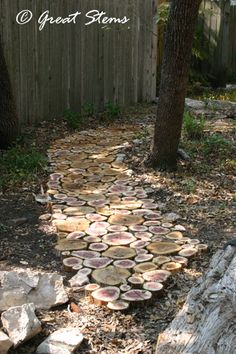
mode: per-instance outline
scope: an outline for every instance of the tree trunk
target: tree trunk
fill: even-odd
[[[8,147],[14,140],[19,132],[18,127],[18,119],[14,100],[8,71],[3,51],[2,43],[0,38],[0,149],[4,149]]]
[[[182,309],[167,329],[159,336],[155,354],[236,354],[236,248],[230,246],[224,251],[218,251],[212,261],[209,270],[199,282],[190,292]]]
[[[181,134],[185,97],[187,88],[191,57],[191,52],[194,34],[195,25],[197,20],[199,7],[202,0],[171,0],[170,12],[167,25],[161,75],[159,98],[157,109],[157,117],[153,144],[151,154],[148,163],[151,166],[163,170],[175,170],[177,167],[177,152]]]

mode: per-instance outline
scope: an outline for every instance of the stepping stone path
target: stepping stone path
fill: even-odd
[[[149,300],[160,293],[171,275],[187,265],[188,259],[199,253],[207,250],[207,245],[200,244],[199,240],[192,240],[184,235],[185,229],[182,225],[177,224],[179,216],[175,213],[162,214],[156,202],[150,198],[151,188],[146,184],[137,183],[133,172],[125,162],[126,155],[124,151],[132,140],[134,126],[126,126],[122,128],[104,128],[79,132],[55,142],[48,152],[51,168],[53,172],[50,176],[47,193],[51,197],[53,210],[52,221],[57,230],[58,236],[57,251],[61,253],[66,270],[78,275],[72,283],[78,283],[85,286],[85,293],[95,304],[106,305],[109,309],[118,310],[127,309],[131,303]]]

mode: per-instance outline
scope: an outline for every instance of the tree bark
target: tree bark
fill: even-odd
[[[236,354],[236,248],[230,246],[224,251],[218,251],[212,261],[209,270],[198,283],[190,292],[182,309],[167,329],[159,336],[155,354]]]
[[[5,149],[14,141],[17,136],[19,132],[18,119],[13,95],[8,71],[7,66],[4,55],[1,39],[0,36],[0,149]]]
[[[172,0],[170,10],[167,26],[166,33],[161,76],[159,99],[157,109],[157,117],[153,144],[150,156],[148,161],[148,165],[161,170],[176,170],[177,166],[177,152],[181,135],[182,122],[183,118],[185,98],[187,88],[191,57],[191,52],[195,27],[198,15],[198,12],[201,0]]]

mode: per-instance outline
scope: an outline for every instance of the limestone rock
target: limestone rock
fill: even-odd
[[[58,330],[50,335],[43,343],[41,343],[37,349],[36,353],[41,354],[70,354],[74,352],[80,345],[83,340],[83,336],[79,329],[75,328],[64,328],[59,330]]]
[[[9,338],[4,332],[0,331],[0,354],[7,354],[8,351],[13,344],[11,340]]]
[[[41,324],[35,314],[35,307],[33,303],[26,304],[19,306],[13,307],[2,313],[1,319],[4,328],[7,332],[11,341],[13,342],[14,346],[17,346],[23,342],[30,339],[36,335],[41,332],[42,328],[41,329]]]
[[[79,272],[69,280],[69,283],[71,287],[80,287],[89,283],[89,279],[86,275],[80,274]]]
[[[29,270],[21,270],[17,271],[6,272],[4,271],[0,272],[0,311],[7,310],[9,307],[18,306],[28,303],[34,303],[36,309],[47,309],[67,302],[68,298],[63,285],[63,278],[59,275],[55,273],[44,273],[32,272]]]
[[[176,213],[172,212],[170,213],[168,213],[163,216],[163,219],[167,222],[174,222],[180,219],[182,217]]]

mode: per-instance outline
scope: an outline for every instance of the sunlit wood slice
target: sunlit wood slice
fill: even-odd
[[[137,264],[134,261],[127,259],[123,260],[118,260],[113,262],[114,266],[121,268],[127,269],[131,269]]]
[[[153,235],[149,232],[135,232],[135,234],[134,234],[137,239],[139,239],[143,241],[150,241],[152,236]]]
[[[158,220],[148,220],[150,221],[145,221],[143,224],[143,225],[148,227],[153,226],[160,226],[161,224],[162,223]]]
[[[106,200],[106,198],[103,194],[99,194],[93,193],[94,194],[80,195],[79,194],[79,198],[87,202],[98,200]]]
[[[107,230],[105,228],[101,228],[101,227],[96,229],[94,228],[89,227],[86,231],[86,233],[90,236],[96,237],[105,235],[106,233],[107,235]]]
[[[200,244],[200,240],[196,239],[190,239],[189,241],[189,245],[193,245],[194,246]]]
[[[117,169],[123,169],[123,170],[127,169],[127,165],[123,162],[118,160],[114,160],[116,161],[112,162],[112,167],[116,168]]]
[[[92,273],[92,269],[87,268],[83,268],[79,270],[77,274],[81,275],[88,276]]]
[[[94,200],[96,201],[92,201],[88,202],[88,205],[92,207],[99,208],[104,208],[106,206],[107,202],[108,201],[102,200]]]
[[[171,232],[169,234],[165,235],[165,237],[171,240],[181,240],[183,238],[183,234],[179,231],[175,231]]]
[[[127,269],[115,267],[113,266],[108,266],[105,268],[101,269],[97,269],[92,272],[92,277],[98,284],[107,285],[119,285],[125,282],[128,277],[130,277],[130,273]]]
[[[154,234],[161,235],[167,235],[165,234],[169,233],[169,229],[157,226],[150,226],[149,229],[150,232]]]
[[[121,210],[117,209],[114,209],[114,215],[130,215],[131,213],[131,211],[130,210],[120,209]]]
[[[100,257],[100,253],[95,251],[82,250],[80,251],[74,251],[72,252],[72,256],[81,258],[82,259],[89,259],[96,258]]]
[[[54,199],[60,200],[64,200],[68,197],[67,196],[66,194],[59,193],[61,194],[56,194],[54,195]]]
[[[137,255],[146,254],[148,253],[148,250],[144,249],[136,249],[135,248],[136,252]]]
[[[67,257],[69,258],[64,258],[63,261],[63,265],[66,271],[72,271],[74,266],[77,266],[82,267],[82,260],[75,257]]]
[[[136,194],[136,191],[132,190],[133,191],[129,191],[123,192],[123,196],[129,197],[133,197],[136,196],[137,192]],[[140,200],[140,204],[142,205],[143,204]],[[136,199],[135,197],[136,201],[138,201],[137,198]],[[123,199],[124,201],[124,198]]]
[[[132,231],[137,232],[146,232],[148,230],[147,226],[141,225],[132,225],[128,228]]]
[[[144,279],[140,276],[137,275],[137,276],[134,275],[128,278],[128,283],[131,284],[132,287],[137,288],[142,288],[143,282],[144,284]]]
[[[98,208],[97,207],[96,212],[104,216],[110,216],[114,214],[114,210],[110,209],[110,207],[108,206],[106,206],[102,208]]]
[[[122,246],[114,246],[116,247],[111,247],[103,253],[103,256],[112,258],[113,259],[127,259],[134,258],[136,255],[136,253],[134,249],[128,247]]]
[[[163,289],[163,285],[162,283],[154,282],[145,282],[143,285],[143,289],[149,291],[154,294],[156,295],[157,294],[161,294]]]
[[[147,203],[143,203],[143,208],[149,209],[150,210],[154,210],[158,209],[158,204],[154,203],[150,203],[146,202]]]
[[[121,209],[132,210],[139,209],[142,205],[142,203],[140,202],[130,202],[122,201],[120,202],[119,202],[115,204],[113,203],[111,206],[112,209],[116,209],[117,210]]]
[[[109,302],[107,305],[107,306],[110,310],[117,311],[124,311],[128,309],[129,307],[129,303],[125,301],[121,300],[116,300],[118,301]]]
[[[208,249],[208,245],[206,244],[197,244],[196,246],[199,253],[206,252]]]
[[[85,241],[91,244],[92,243],[98,243],[102,241],[101,238],[102,237],[96,236],[86,236],[85,238],[84,236],[84,241]]]
[[[130,302],[145,301],[151,299],[152,295],[153,294],[149,291],[145,290],[133,289],[121,295],[121,299]]]
[[[111,232],[122,232],[127,230],[127,227],[126,226],[118,225],[112,225],[110,226],[109,226],[107,230]]]
[[[131,249],[132,248],[138,249],[145,248],[149,243],[150,242],[139,240],[138,240],[133,242],[130,244]]]
[[[130,290],[131,290],[131,286],[127,284],[123,284],[120,286],[120,290],[123,292],[126,292]]]
[[[121,185],[123,184],[117,185],[118,184],[114,185],[109,189],[110,192],[115,193],[123,194],[124,193],[132,190],[132,187],[125,185]]]
[[[164,241],[164,236],[153,235],[151,239],[153,243],[154,242],[160,242]],[[176,241],[175,241],[176,243],[178,242]]]
[[[87,247],[87,242],[86,242],[83,240],[71,240],[63,239],[58,242],[58,243],[55,247],[56,250],[61,251],[66,251],[79,250],[86,249]]]
[[[148,272],[154,270],[158,269],[157,268],[157,265],[156,265],[151,262],[144,262],[146,263],[141,263],[137,265],[134,267],[134,271],[137,273],[143,273]]]
[[[144,221],[143,218],[135,215],[122,215],[116,214],[118,215],[113,215],[109,218],[108,222],[111,224],[119,225],[130,226],[138,224],[140,224]]]
[[[162,213],[154,212],[152,213],[150,213],[145,215],[145,219],[150,220],[160,220],[164,217],[160,214]]]
[[[124,197],[123,196],[122,201],[127,202],[137,202],[137,198],[133,196],[128,196],[130,197]]]
[[[170,272],[166,270],[162,270],[156,269],[158,270],[154,270],[147,272],[143,273],[143,277],[146,281],[151,282],[164,282],[171,276],[171,272]]]
[[[100,243],[92,243],[89,245],[89,249],[93,251],[97,251],[100,252],[104,251],[108,249],[108,245],[104,244],[106,243],[98,242]]]
[[[95,269],[101,269],[106,267],[113,262],[112,261],[110,258],[104,257],[99,257],[97,258],[86,259],[83,264],[84,264],[85,267],[87,267]]]
[[[101,181],[102,182],[106,183],[107,182],[111,182],[115,181],[116,177],[114,176],[104,175],[106,176],[102,176]]]
[[[133,214],[136,215],[144,216],[146,217],[148,215],[152,215],[154,212],[152,210],[141,208],[143,209],[138,209],[133,211]]]
[[[104,221],[108,218],[99,214],[91,213],[93,214],[86,214],[86,218],[90,221],[93,222],[97,222]]]
[[[127,232],[119,232],[115,233],[111,233],[104,236],[103,237],[103,242],[109,245],[114,246],[122,246],[127,245],[135,241],[136,241],[136,239],[131,233]]]
[[[83,206],[87,203],[84,201],[78,201],[74,202],[66,202],[67,206],[72,207],[78,207]]]
[[[63,210],[63,214],[64,213],[69,216],[82,216],[86,214],[94,212],[95,210],[94,208],[86,206],[82,206],[80,207],[67,207],[67,208]]]
[[[147,248],[151,253],[161,255],[166,255],[179,252],[181,249],[182,248],[178,245],[174,243],[170,242],[155,242],[148,245]]]
[[[181,264],[183,266],[181,267],[187,266],[188,262],[188,259],[186,257],[180,256],[174,256],[170,258],[175,262],[177,262]]]
[[[118,287],[110,286],[106,286],[108,287],[101,288],[94,291],[91,294],[94,300],[94,304],[99,306],[106,305],[111,302],[117,301],[120,295],[120,290]]]
[[[75,240],[83,238],[85,235],[85,233],[84,232],[76,231],[75,232],[69,233],[66,238],[69,240]]]
[[[99,289],[100,287],[100,285],[93,283],[89,283],[91,284],[87,284],[84,289],[85,291],[85,296],[89,297],[89,301],[92,303],[93,303],[93,299],[91,295],[92,293],[93,292]]]
[[[181,256],[188,258],[190,258],[196,255],[198,251],[196,250],[198,249],[192,248],[184,248],[186,249],[182,249],[178,254]]]
[[[135,257],[135,262],[140,263],[147,262],[153,259],[153,255],[149,253],[150,254],[140,254]]]
[[[153,258],[152,262],[157,265],[160,266],[171,261],[171,258],[166,256],[160,256]],[[174,258],[173,256],[172,260]]]
[[[161,268],[163,269],[171,272],[174,273],[178,272],[182,267],[182,265],[180,263],[172,261],[173,262],[170,262],[163,264]]]
[[[88,220],[83,218],[75,220],[76,219],[68,218],[68,219],[64,221],[62,220],[58,220],[54,222],[55,227],[56,225],[57,231],[66,232],[80,231],[84,231],[88,228],[90,223],[89,222]]]

